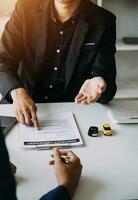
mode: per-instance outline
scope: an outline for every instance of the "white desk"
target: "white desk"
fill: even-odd
[[[82,148],[73,149],[75,153],[80,156],[83,166],[83,172],[81,180],[73,200],[111,200],[134,199],[138,198],[138,124],[132,125],[116,125],[111,123],[114,132],[113,136],[109,137],[101,135],[97,138],[92,138],[87,136],[87,131],[90,125],[96,125],[100,128],[103,123],[107,121],[110,122],[106,112],[108,107],[99,104],[95,104],[90,106],[76,105],[73,103],[63,103],[59,104],[42,104],[38,105],[38,116],[43,115],[47,112],[63,112],[70,111],[74,112],[86,146]],[[40,196],[56,186],[56,181],[53,169],[47,164],[50,158],[49,151],[29,151],[21,149],[18,142],[18,126],[15,126],[7,136],[7,143],[10,154],[11,161],[15,163],[18,167],[16,178],[17,180],[17,192],[19,200],[38,200]],[[2,106],[0,108],[0,114],[5,114],[12,115],[12,106]]]

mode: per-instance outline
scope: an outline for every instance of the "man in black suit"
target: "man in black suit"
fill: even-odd
[[[113,14],[106,10],[97,6],[89,0],[18,0],[15,10],[12,15],[10,20],[6,26],[0,45],[0,90],[4,97],[9,101],[13,101],[16,116],[19,122],[29,125],[33,122],[37,128],[39,125],[36,114],[36,107],[34,102],[54,102],[75,101],[76,103],[89,104],[96,102],[106,104],[114,97],[116,90],[116,85],[115,80],[116,76],[115,57],[116,47],[115,49],[116,35],[116,18]]]
[[[42,200],[55,200],[59,199],[62,200],[68,200],[72,199],[74,193],[77,185],[78,184],[82,169],[79,158],[72,152],[70,151],[64,150],[60,150],[56,149],[54,155],[55,160],[50,161],[50,164],[55,166],[54,167],[58,183],[59,186],[49,192],[39,199]],[[16,189],[14,177],[11,171],[11,166],[9,162],[9,158],[5,143],[3,136],[0,129],[0,199],[3,200],[17,200],[16,195]],[[65,154],[69,157],[70,163],[71,164],[66,164],[60,159],[61,154]]]

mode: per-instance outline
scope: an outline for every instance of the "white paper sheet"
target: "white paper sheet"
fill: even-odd
[[[22,147],[27,148],[51,147],[58,146],[76,146],[81,145],[84,143],[83,142],[73,115],[72,113],[61,113],[63,114],[55,113],[49,114],[51,113],[47,114],[46,114],[45,118],[40,118],[39,120],[40,126],[40,130],[37,130],[33,127],[31,127],[23,125],[19,125],[19,136]]]

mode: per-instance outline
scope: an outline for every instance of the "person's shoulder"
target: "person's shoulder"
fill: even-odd
[[[18,0],[17,3],[17,4],[21,5],[19,6],[23,8],[22,9],[30,10],[37,9],[40,5],[42,1],[43,0]]]
[[[17,0],[20,1],[22,4],[27,5],[32,5],[32,6],[42,2],[42,0],[34,0],[36,1],[32,0]]]
[[[114,21],[116,20],[116,16],[111,12],[104,8],[97,5],[89,0],[86,0],[86,4],[87,16],[90,22],[91,21],[96,20],[96,22],[97,22],[101,23],[100,22],[104,23],[105,22]]]

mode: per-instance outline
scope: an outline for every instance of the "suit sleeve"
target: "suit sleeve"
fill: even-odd
[[[107,88],[105,92],[103,93],[101,97],[98,101],[100,103],[105,104],[112,100],[116,92],[117,87],[116,86],[116,64],[115,60],[116,46],[115,47],[116,41],[116,20],[115,16],[113,16],[111,21],[110,21],[108,26],[101,40],[96,58],[95,59],[92,70],[95,75],[96,73],[96,76],[100,76],[103,77],[107,84]]]
[[[10,165],[9,162],[9,158],[8,153],[6,148],[5,143],[2,132],[1,131],[0,129],[0,199],[3,200],[17,200],[16,197],[16,189],[14,177],[11,171]]]
[[[52,190],[46,194],[42,197],[41,198],[40,200],[71,200],[68,190],[63,186],[61,186],[63,185],[59,186],[56,188]]]
[[[11,171],[9,160],[9,158],[5,143],[2,133],[0,129],[0,164],[1,162],[0,169],[0,199],[5,200],[17,200],[16,195],[16,187],[14,177]],[[65,187],[61,185],[44,195],[40,200],[70,200],[70,196],[68,191]]]
[[[4,98],[12,88],[15,88],[22,87],[22,83],[20,81],[18,74],[19,64],[23,54],[23,30],[22,26],[23,22],[23,16],[22,11],[23,7],[22,4],[22,0],[18,0],[14,11],[8,23],[6,24],[5,29],[0,42],[0,91],[2,94]]]

